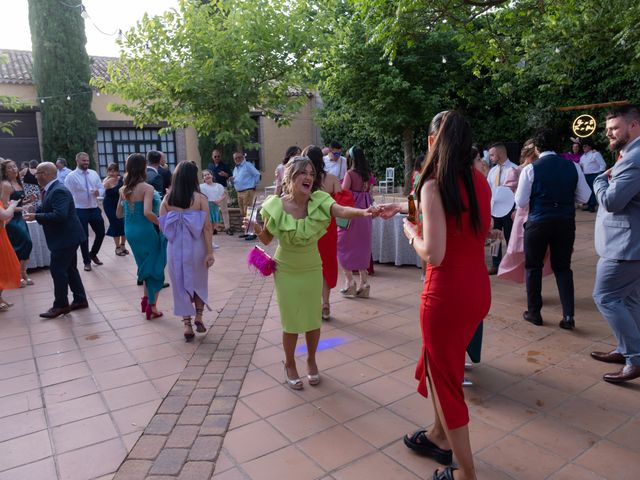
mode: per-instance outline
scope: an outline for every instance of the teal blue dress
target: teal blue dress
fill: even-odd
[[[159,231],[157,227],[144,216],[144,201],[133,202],[133,209],[126,200],[123,205],[124,213],[125,235],[133,253],[138,269],[137,275],[138,281],[143,281],[147,288],[149,301],[151,305],[156,294],[162,289],[164,283],[164,271],[167,259],[166,254],[166,239]],[[153,205],[153,212],[159,215],[160,199],[158,192],[154,192]]]

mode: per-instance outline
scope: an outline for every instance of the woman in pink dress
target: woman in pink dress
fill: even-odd
[[[338,239],[337,244],[338,260],[345,277],[345,287],[339,291],[345,296],[351,298],[355,297],[368,298],[370,291],[368,280],[368,270],[371,261],[372,247],[372,222],[371,217],[353,219],[345,229],[338,224]],[[351,191],[353,196],[356,208],[367,209],[372,205],[373,201],[370,191],[372,174],[371,169],[363,151],[360,147],[354,146],[349,151],[347,155],[350,167],[342,183],[342,189]],[[358,271],[360,279],[359,288],[353,276],[353,271]]]
[[[525,283],[525,272],[524,265],[525,261],[524,250],[524,225],[528,217],[529,208],[528,207],[515,209],[511,236],[507,248],[507,253],[502,259],[498,271],[498,277],[519,283]],[[520,174],[524,167],[537,159],[534,145],[532,139],[528,139],[525,143],[521,151],[520,164],[517,168],[513,168],[508,170],[504,185],[509,188],[515,193],[517,188]],[[551,273],[550,265],[548,256],[546,257],[543,271],[543,275],[547,275]]]

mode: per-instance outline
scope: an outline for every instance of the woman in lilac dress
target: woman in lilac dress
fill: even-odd
[[[368,270],[370,264],[372,248],[372,217],[353,218],[347,228],[343,228],[338,221],[338,260],[345,276],[345,287],[339,291],[347,297],[354,297],[369,298]],[[350,167],[342,183],[343,190],[350,190],[354,198],[354,207],[362,209],[368,209],[373,202],[370,192],[372,173],[368,162],[361,148],[354,146],[348,152],[347,157]],[[354,271],[359,271],[360,284],[358,287],[352,273]]]
[[[208,304],[208,270],[214,263],[212,243],[212,227],[207,196],[199,192],[198,169],[194,162],[183,161],[178,164],[174,173],[170,192],[165,198],[161,206],[160,226],[168,241],[167,257],[174,301],[174,314],[183,317],[185,341],[191,341],[194,337],[191,317],[195,315],[194,324],[198,333],[205,333],[206,329],[202,319],[204,306]]]

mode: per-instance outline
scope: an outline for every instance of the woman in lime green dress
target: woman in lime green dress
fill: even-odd
[[[321,258],[317,246],[317,240],[325,234],[332,216],[347,218],[370,216],[376,211],[373,207],[366,210],[341,206],[336,203],[329,194],[319,190],[321,179],[317,177],[312,162],[306,157],[297,157],[287,164],[284,177],[287,194],[281,197],[269,196],[262,205],[261,214],[264,221],[264,229],[255,224],[254,229],[262,243],[269,244],[275,236],[280,242],[275,254],[277,265],[275,276],[275,286],[283,330],[283,345],[285,353],[284,371],[286,384],[291,388],[298,390],[304,387],[299,377],[294,356],[298,335],[304,333],[307,346],[308,381],[311,386],[321,382],[315,356],[320,337],[322,305],[321,296],[323,283]]]

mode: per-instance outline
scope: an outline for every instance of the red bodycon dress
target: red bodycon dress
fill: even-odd
[[[490,284],[485,261],[484,241],[491,224],[490,206],[491,194],[489,185],[483,175],[472,168],[474,186],[480,212],[481,230],[476,233],[473,229],[468,212],[463,212],[459,226],[454,216],[447,215],[446,251],[441,265],[436,267],[428,264],[421,301],[421,325],[423,341],[422,356],[416,369],[416,378],[419,382],[418,393],[427,397],[426,376],[429,372],[432,385],[438,395],[448,429],[460,428],[469,422],[468,410],[464,400],[462,385],[464,374],[465,351],[480,322],[489,311],[491,300]],[[465,205],[467,201],[466,190],[460,179],[459,184]]]

